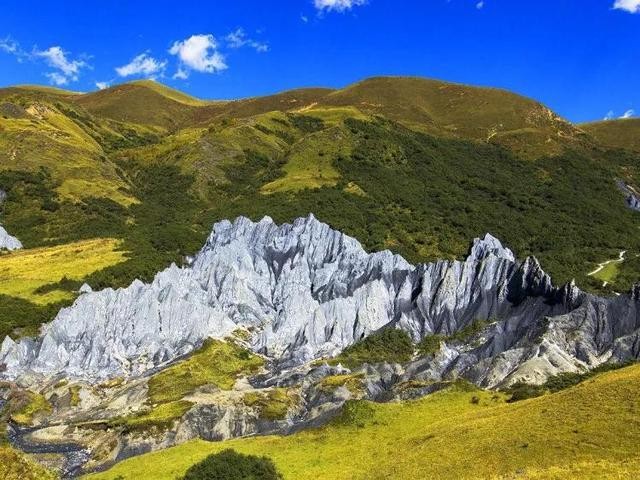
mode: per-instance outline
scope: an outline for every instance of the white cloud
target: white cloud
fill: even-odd
[[[181,67],[179,67],[177,71],[173,76],[174,79],[180,79],[185,80],[189,77],[189,73],[184,69]]]
[[[303,15],[301,15],[300,18],[302,22],[307,23],[308,23],[309,20],[307,16]]]
[[[18,43],[10,38],[9,36],[4,39],[0,39],[0,50],[10,54],[19,55],[22,51]]]
[[[63,86],[68,84],[69,82],[69,78],[62,74],[57,72],[50,72],[45,74],[46,77],[49,78],[50,82],[51,83],[58,86]]]
[[[627,109],[622,115],[618,116],[617,117],[615,113],[612,109],[607,113],[603,120],[612,120],[616,118],[621,119],[627,119],[631,118],[635,116],[635,111],[632,109]]]
[[[613,7],[615,9],[626,11],[630,13],[640,13],[640,0],[615,0]]]
[[[77,81],[82,70],[92,68],[81,55],[78,59],[72,59],[69,53],[64,51],[61,46],[53,46],[45,50],[40,50],[34,46],[31,52],[25,51],[18,42],[9,37],[0,40],[0,51],[14,55],[19,63],[26,60],[33,61],[43,60],[53,71],[46,72],[45,76],[49,79],[51,83],[60,86]]]
[[[261,42],[256,41],[248,37],[245,32],[242,28],[239,28],[234,31],[228,34],[225,38],[228,47],[233,48],[240,48],[246,46],[253,48],[258,52],[267,52],[269,48],[268,44]]]
[[[100,90],[103,90],[109,87],[110,86],[109,82],[103,82],[97,81],[99,82],[95,82],[95,86]]]
[[[482,9],[485,5],[484,1],[482,0],[480,1],[476,4],[476,8],[478,9]]]
[[[143,76],[152,78],[162,74],[167,65],[167,61],[160,61],[148,55],[149,53],[145,52],[136,56],[127,64],[115,69],[117,74],[122,77],[135,76]]]
[[[49,66],[55,70],[44,74],[49,78],[51,82],[57,85],[65,85],[72,81],[78,81],[79,75],[82,69],[90,67],[84,60],[73,60],[68,57],[68,52],[66,52],[59,46],[53,46],[45,50],[39,50],[34,48],[32,57],[44,59]]]
[[[227,69],[224,56],[218,50],[218,45],[214,36],[210,34],[202,34],[198,35],[194,35],[184,40],[175,42],[168,52],[172,55],[176,55],[179,58],[180,64],[177,72],[173,78],[185,79],[189,77],[190,70],[207,73],[215,73]]]
[[[344,12],[351,9],[356,6],[360,6],[366,4],[368,0],[314,0],[314,4],[315,8],[321,12],[325,11],[329,11]]]

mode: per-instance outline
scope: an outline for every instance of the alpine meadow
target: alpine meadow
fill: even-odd
[[[633,108],[640,71],[630,58],[639,47],[640,3],[636,0],[515,6],[493,1],[401,2],[392,8],[385,0],[310,0],[273,6],[246,0],[167,13],[176,5],[113,5],[61,3],[57,7],[12,4],[0,32],[0,479],[19,480],[82,478],[99,480],[632,479],[640,467],[640,180],[640,122]],[[585,40],[559,52],[559,42]]]

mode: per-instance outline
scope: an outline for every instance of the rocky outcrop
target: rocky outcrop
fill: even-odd
[[[188,267],[170,266],[149,284],[137,281],[125,289],[83,293],[71,307],[62,310],[53,322],[43,327],[41,337],[14,342],[7,337],[1,346],[0,359],[6,366],[5,376],[61,373],[90,380],[119,375],[139,375],[191,351],[209,336],[223,338],[239,327],[252,332],[251,348],[273,360],[276,369],[299,365],[314,358],[333,355],[383,326],[407,330],[415,341],[433,333],[449,336],[481,319],[491,324],[468,342],[452,343],[417,373],[444,376],[462,375],[481,385],[493,386],[519,379],[541,381],[549,374],[592,367],[612,358],[638,357],[638,295],[623,295],[612,299],[600,298],[581,292],[573,283],[557,288],[533,256],[519,263],[511,251],[490,235],[475,240],[465,261],[441,261],[415,266],[388,251],[368,254],[356,240],[334,230],[311,215],[278,227],[268,216],[256,223],[242,217],[217,223],[205,245]]]
[[[640,211],[640,196],[635,189],[631,186],[620,180],[619,179],[616,183],[618,187],[625,196],[626,202],[628,207],[636,211]]]
[[[12,236],[0,225],[0,251],[5,250],[14,251],[12,250],[22,249],[23,247],[22,243],[16,238]],[[0,189],[0,206],[3,204],[7,197],[7,194],[4,190]]]
[[[16,237],[12,236],[0,225],[0,251],[5,250],[12,251],[24,248],[22,244]]]

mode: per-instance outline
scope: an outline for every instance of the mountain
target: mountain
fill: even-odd
[[[243,217],[218,223],[201,251],[186,268],[171,267],[157,275],[151,285],[136,281],[125,289],[85,293],[69,308],[63,309],[36,342],[28,339],[16,344],[7,336],[0,353],[6,377],[27,379],[31,374],[59,374],[94,381],[117,376],[139,375],[191,351],[209,337],[224,339],[238,329],[245,330],[252,349],[280,365],[297,366],[319,358],[337,355],[347,347],[381,329],[394,326],[407,332],[415,343],[430,335],[452,336],[480,321],[492,324],[479,345],[471,351],[448,350],[438,369],[449,374],[453,371],[481,385],[493,387],[523,379],[539,383],[550,375],[594,367],[609,359],[624,361],[638,357],[637,339],[640,334],[637,292],[610,300],[582,293],[572,283],[556,289],[533,256],[517,263],[511,251],[490,235],[475,241],[466,260],[414,266],[388,251],[368,255],[357,241],[310,217],[277,227],[268,216],[256,224]]]
[[[87,94],[27,86],[0,89],[0,188],[8,193],[0,214],[0,224],[27,249],[61,247],[98,239],[117,239],[128,261],[106,263],[103,254],[81,279],[64,261],[48,263],[37,288],[27,298],[4,295],[0,304],[0,334],[35,331],[40,323],[75,296],[84,281],[97,288],[127,286],[135,277],[147,282],[160,270],[193,254],[206,238],[213,222],[242,215],[256,219],[268,215],[281,224],[310,213],[360,241],[367,250],[391,249],[413,263],[464,258],[470,239],[489,231],[510,245],[519,256],[535,255],[559,283],[575,280],[586,291],[611,294],[628,291],[640,273],[640,240],[636,233],[637,213],[627,208],[629,192],[637,191],[637,153],[605,146],[580,126],[571,125],[535,101],[502,90],[472,87],[419,78],[377,77],[338,90],[318,88],[300,89],[270,96],[230,101],[201,101],[151,81],[134,82]],[[602,274],[588,275],[603,263],[625,250],[625,261],[611,263]]]
[[[6,336],[0,351],[4,379],[30,391],[31,399],[20,404],[10,389],[6,399],[12,406],[10,440],[28,451],[51,443],[73,441],[66,453],[88,449],[86,456],[67,458],[61,468],[68,473],[106,466],[109,459],[121,459],[140,452],[164,448],[195,438],[219,440],[254,434],[288,433],[324,422],[338,414],[348,400],[406,400],[428,395],[463,379],[483,388],[515,388],[523,384],[547,386],[558,379],[587,376],[591,370],[615,368],[640,358],[640,298],[637,287],[632,294],[607,299],[582,292],[572,283],[556,288],[533,256],[520,261],[491,234],[474,241],[466,260],[414,265],[388,251],[367,254],[357,241],[308,216],[278,227],[269,217],[255,223],[243,217],[218,223],[202,249],[185,267],[170,266],[147,285],[137,280],[125,289],[94,291],[85,286],[73,306],[62,310],[38,338],[15,341]]]
[[[406,77],[376,77],[359,82],[343,89],[309,88],[289,91],[270,96],[228,101],[201,101],[152,81],[138,81],[75,97],[74,101],[93,114],[121,121],[156,125],[174,129],[205,125],[217,119],[232,118],[247,118],[275,111],[290,112],[323,113],[323,109],[350,108],[368,115],[380,115],[421,131],[439,136],[498,143],[530,156],[557,153],[568,143],[580,144],[584,140],[584,133],[540,103],[507,91],[491,88],[480,88],[434,80]]]
[[[172,480],[181,476],[191,466],[211,454],[230,448],[243,453],[270,457],[286,479],[315,478],[321,480],[366,479],[376,472],[403,479],[498,478],[568,479],[634,478],[639,466],[637,455],[638,429],[628,428],[636,423],[639,404],[640,367],[634,366],[619,371],[606,373],[580,385],[552,394],[516,403],[505,403],[503,394],[475,390],[464,385],[455,385],[417,401],[384,403],[353,402],[343,415],[327,426],[284,436],[263,436],[223,442],[192,441],[171,449],[150,453],[124,461],[108,471],[88,476],[90,480],[133,479]]]
[[[95,116],[122,122],[141,124],[167,128],[172,128],[189,118],[197,108],[206,105],[206,103],[153,81],[138,81],[119,85],[73,98],[74,102]]]
[[[633,144],[633,123],[574,126],[536,101],[509,92],[417,78],[377,77],[340,89],[306,88],[250,99],[203,101],[151,81],[133,82],[86,94],[29,86],[0,89],[0,221],[5,243],[25,248],[0,254],[1,419],[12,447],[34,455],[66,476],[104,468],[128,457],[198,439],[216,441],[252,435],[287,434],[341,420],[371,401],[414,408],[410,401],[442,391],[452,393],[466,407],[553,392],[639,359],[638,279],[640,272],[638,153]],[[20,457],[12,449],[0,453]]]
[[[580,128],[587,132],[599,142],[602,144],[612,148],[618,148],[631,150],[636,152],[640,152],[640,119],[635,118],[610,120],[584,124],[580,125]]]

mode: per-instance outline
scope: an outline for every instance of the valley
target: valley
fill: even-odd
[[[235,101],[202,101],[152,81],[137,81],[86,94],[24,86],[0,90],[0,223],[24,248],[0,253],[0,315],[3,421],[13,428],[12,446],[45,445],[33,457],[54,471],[69,473],[65,444],[80,458],[73,475],[105,469],[94,478],[173,478],[207,455],[226,448],[270,456],[286,478],[367,478],[372,455],[383,478],[464,477],[601,478],[623,476],[637,466],[631,451],[637,439],[622,426],[634,421],[636,365],[601,374],[558,392],[546,384],[638,360],[640,259],[638,215],[618,185],[636,191],[639,155],[633,141],[636,124],[623,121],[574,126],[538,102],[504,91],[410,77],[376,77],[339,89],[309,88]],[[0,451],[26,472],[40,469],[7,444]],[[399,441],[407,454],[400,462],[379,449]],[[508,401],[536,387],[538,398]],[[602,428],[604,416],[592,414],[606,410],[611,429]],[[607,450],[613,435],[621,442],[617,450]]]
[[[611,479],[632,477],[639,467],[636,452],[638,403],[639,367],[635,366],[602,375],[564,391],[514,403],[505,403],[505,396],[475,389],[463,384],[454,385],[424,398],[403,403],[351,402],[342,415],[326,426],[282,437],[274,436],[256,437],[223,442],[196,441],[162,451],[127,460],[107,472],[91,475],[86,479],[111,480],[116,478],[169,480],[181,476],[188,467],[214,452],[230,447],[240,452],[270,456],[287,480],[310,476],[324,480],[349,478],[358,479],[381,478],[435,479],[458,478]]]

